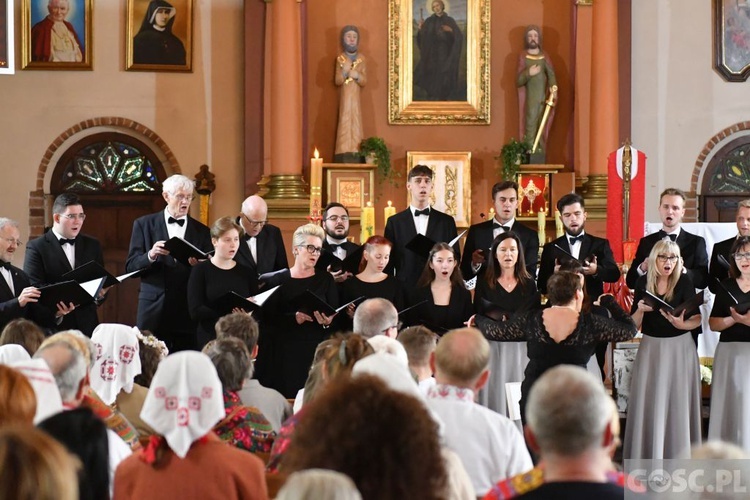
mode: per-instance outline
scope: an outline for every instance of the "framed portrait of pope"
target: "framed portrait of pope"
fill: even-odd
[[[92,28],[93,0],[22,0],[22,68],[27,69],[60,70],[92,70]]]

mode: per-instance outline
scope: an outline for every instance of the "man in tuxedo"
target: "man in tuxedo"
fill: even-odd
[[[518,203],[518,184],[513,181],[503,181],[495,184],[492,189],[492,196],[495,212],[494,218],[471,226],[468,231],[464,247],[461,268],[464,279],[469,279],[484,272],[486,268],[485,264],[494,238],[505,232],[512,231],[518,235],[522,245],[527,270],[531,276],[535,278],[538,259],[539,238],[535,231],[519,222],[515,219]]]
[[[266,202],[259,195],[252,195],[243,201],[241,209],[241,213],[236,222],[241,225],[245,232],[245,243],[240,245],[239,249],[234,259],[239,263],[254,270],[259,275],[288,268],[287,256],[280,229],[266,222],[268,211]]]
[[[187,215],[194,196],[194,182],[183,175],[171,175],[162,185],[163,197],[167,204],[166,210],[138,218],[134,223],[126,266],[127,272],[148,268],[140,274],[141,279],[137,317],[137,327],[152,331],[167,344],[171,352],[197,348],[196,324],[191,320],[187,304],[187,284],[192,267],[197,261],[192,257],[188,266],[171,257],[164,246],[166,241],[174,237],[182,238],[206,253],[212,248],[209,228]]]
[[[566,256],[557,247],[561,248],[582,263],[586,289],[589,301],[596,301],[603,292],[603,284],[617,282],[620,277],[621,273],[616,263],[608,240],[587,234],[584,229],[587,216],[584,199],[576,193],[568,193],[558,200],[556,207],[560,213],[564,228],[564,235],[548,243],[543,247],[537,285],[541,293],[547,293],[547,280],[557,269]],[[596,356],[603,377],[607,343],[602,342],[597,345]]]
[[[635,257],[626,277],[626,282],[629,288],[634,289],[638,277],[645,275],[648,269],[648,257],[656,242],[668,237],[678,244],[683,262],[683,267],[697,289],[704,289],[708,284],[708,267],[707,246],[703,238],[683,230],[680,226],[685,212],[684,204],[686,197],[683,191],[673,188],[668,188],[661,193],[660,198],[659,212],[662,223],[662,230],[644,237],[639,242]]]
[[[343,205],[336,202],[332,202],[325,207],[322,216],[323,217],[322,224],[326,237],[323,243],[323,251],[331,254],[342,261],[358,249],[359,245],[348,240],[350,226],[348,209]],[[351,277],[352,273],[344,270],[332,269],[329,270],[337,283],[342,282]],[[329,259],[319,259],[319,262],[327,262]]]
[[[44,327],[55,327],[55,315],[45,307],[37,304],[40,294],[39,290],[31,285],[28,275],[21,269],[10,264],[16,250],[24,244],[20,240],[20,230],[17,222],[7,218],[0,218],[0,275],[4,279],[0,279],[0,331],[11,321],[18,318],[26,318]],[[62,308],[57,314],[60,318],[65,314],[66,308]]]
[[[405,246],[419,233],[437,242],[449,242],[458,236],[455,221],[452,217],[433,208],[429,205],[433,187],[433,172],[427,165],[417,165],[409,171],[407,178],[407,188],[411,195],[411,206],[389,218],[385,226],[384,236],[393,243],[389,264],[385,272],[394,274],[399,281],[404,285],[406,290],[413,290],[426,265],[426,256],[418,255]],[[460,249],[457,241],[454,246],[456,260],[460,260]]]
[[[736,214],[736,222],[738,235],[714,244],[709,266],[709,289],[714,293],[718,293],[719,289],[718,281],[722,281],[729,277],[729,263],[733,257],[730,255],[731,247],[739,236],[750,236],[750,199],[739,201]],[[724,261],[718,257],[722,256]]]
[[[32,284],[37,287],[46,284],[52,284],[65,281],[62,275],[93,260],[103,267],[104,265],[102,248],[98,239],[80,233],[86,217],[78,194],[68,192],[58,195],[53,204],[53,227],[42,236],[30,242],[25,255],[24,269]],[[97,306],[104,299],[104,289],[91,304],[76,308],[66,315],[57,327],[62,330],[77,329],[90,337],[98,323]],[[68,304],[68,308],[72,308],[72,304]]]

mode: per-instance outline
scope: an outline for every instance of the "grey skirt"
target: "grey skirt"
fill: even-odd
[[[711,440],[723,440],[739,446],[750,451],[750,343],[742,342],[719,342],[715,351],[711,389],[711,406],[708,437]]]
[[[487,385],[479,391],[478,403],[504,416],[508,416],[505,384],[509,382],[522,382],[524,377],[524,371],[528,362],[526,342],[501,342],[491,341],[489,363],[490,374]]]
[[[633,367],[625,434],[623,454],[625,459],[664,459],[689,458],[691,446],[701,444],[701,403],[699,363],[696,347],[689,331],[679,336],[668,338],[660,338],[643,335]]]

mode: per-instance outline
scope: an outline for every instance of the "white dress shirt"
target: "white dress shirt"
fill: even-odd
[[[60,246],[64,252],[71,267],[71,269],[75,269],[75,246],[70,244],[65,244]],[[52,231],[57,240],[65,238],[57,232],[53,228]]]
[[[170,239],[174,237],[185,239],[185,234],[187,226],[187,215],[179,218],[174,219],[180,220],[184,220],[185,222],[182,226],[176,223],[169,223],[169,218],[172,217],[167,208],[164,211],[165,222],[167,226],[168,235]]]
[[[10,270],[3,267],[0,267],[0,273],[3,277],[7,283],[11,291],[11,292],[14,296],[16,295],[13,283],[13,279]]]
[[[338,258],[342,260],[346,258],[347,254],[346,250],[342,247],[337,247],[333,254]],[[327,236],[326,239],[327,243],[331,245],[339,245],[344,243],[348,240],[346,238],[341,240],[336,240]]]
[[[422,235],[426,235],[426,232],[429,220],[429,216],[422,215],[418,216],[418,217],[414,215],[416,210],[420,210],[414,206],[410,206],[410,211],[411,211],[417,233]],[[430,209],[431,212],[431,207],[425,207]]]
[[[257,237],[253,236],[251,236],[247,241],[248,246],[254,262],[257,264],[258,260],[257,253]]]
[[[565,237],[567,238],[570,251],[571,255],[577,259],[579,259],[582,243],[579,239],[573,244],[570,243],[570,239],[574,237],[565,232]],[[581,233],[575,238],[579,238],[585,236],[585,231],[581,231]]]

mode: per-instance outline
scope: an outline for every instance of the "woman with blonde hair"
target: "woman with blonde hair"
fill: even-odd
[[[648,258],[648,272],[637,280],[631,316],[643,334],[633,367],[624,444],[624,459],[666,459],[689,458],[691,446],[701,442],[701,404],[699,362],[695,345],[690,332],[702,323],[700,313],[687,317],[685,311],[677,317],[651,306],[654,296],[673,307],[680,305],[695,295],[695,288],[688,275],[683,273],[683,265],[679,245],[669,240],[662,240],[655,244]]]
[[[264,306],[259,343],[259,357],[256,362],[256,375],[262,385],[276,389],[287,398],[292,398],[304,385],[318,344],[330,336],[334,315],[325,312],[308,291],[332,307],[337,307],[339,303],[338,292],[331,274],[324,270],[316,270],[315,266],[319,258],[325,236],[323,229],[316,224],[307,224],[297,228],[293,235],[292,253],[295,260],[290,268],[261,276],[260,280],[266,289],[280,285],[279,290],[269,297]]]

